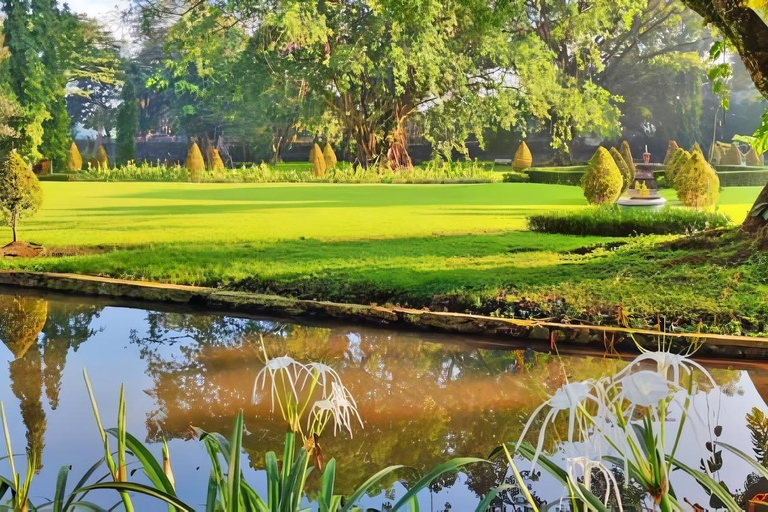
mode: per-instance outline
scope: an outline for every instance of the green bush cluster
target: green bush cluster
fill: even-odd
[[[678,197],[684,205],[699,208],[705,208],[714,206],[719,198],[720,181],[716,173],[703,156],[700,151],[695,151],[675,176],[674,182]]]
[[[615,206],[599,206],[568,212],[553,212],[528,216],[529,229],[536,232],[586,236],[592,235],[599,236],[622,237],[640,235],[654,235],[689,234],[708,229],[727,227],[731,220],[721,213],[667,207],[659,210],[636,208],[623,208]]]
[[[584,196],[590,204],[595,204],[614,203],[621,194],[624,181],[620,171],[609,151],[602,147],[599,147],[589,163],[587,173],[581,178],[581,184],[584,191]]]

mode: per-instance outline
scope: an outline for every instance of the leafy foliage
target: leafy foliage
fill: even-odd
[[[663,165],[667,166],[675,155],[678,149],[680,149],[676,141],[671,139],[668,144],[668,148],[663,161]]]
[[[17,241],[17,226],[21,217],[36,213],[42,202],[42,192],[38,179],[15,150],[2,157],[0,164],[0,209],[6,221],[13,231],[13,242]]]
[[[699,208],[711,207],[717,204],[720,192],[720,181],[715,171],[707,162],[700,151],[695,151],[675,176],[674,185],[679,198],[684,205]]]
[[[624,180],[611,154],[604,147],[599,147],[592,158],[589,162],[587,171],[581,180],[581,184],[584,191],[584,195],[590,204],[614,203],[618,198],[621,193]]]
[[[610,150],[610,153],[620,172],[623,180],[622,192],[628,189],[632,184],[634,180],[633,175],[630,169],[627,165],[624,159],[620,153],[613,146]]]
[[[762,411],[757,407],[753,407],[751,411],[746,416],[747,426],[751,433],[754,454],[758,462],[765,467],[768,467],[768,436],[768,419]]]

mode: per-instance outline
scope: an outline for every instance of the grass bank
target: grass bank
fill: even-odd
[[[750,252],[748,243],[729,232],[680,247],[669,237],[627,239],[530,233],[526,229],[526,217],[529,213],[586,207],[577,187],[522,183],[471,185],[188,184],[184,183],[44,183],[45,204],[38,216],[22,224],[22,239],[45,244],[59,255],[38,260],[0,260],[1,267],[66,272],[233,288],[288,295],[304,298],[367,303],[371,302],[519,316],[565,316],[614,323],[618,304],[630,312],[636,325],[649,325],[659,313],[692,329],[699,320],[731,333],[739,329],[760,332],[768,315],[768,263]],[[739,223],[760,190],[757,186],[723,190],[721,209]],[[674,204],[674,191],[663,191]]]

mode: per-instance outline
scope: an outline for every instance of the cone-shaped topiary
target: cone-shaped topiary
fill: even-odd
[[[721,165],[721,162],[724,155],[724,152],[720,143],[715,143],[712,149],[712,154],[710,163],[713,165]]]
[[[759,166],[764,165],[764,155],[758,155],[755,150],[754,147],[750,147],[750,148],[745,157],[745,162],[747,166]]]
[[[685,165],[692,155],[689,152],[682,148],[678,148],[669,163],[665,167],[665,177],[669,186],[674,187],[674,181],[677,174],[683,165]]]
[[[624,140],[619,151],[621,155],[624,159],[631,173],[632,181],[634,181],[634,177],[636,173],[636,168],[634,162],[628,142]]]
[[[209,160],[208,164],[210,169],[215,171],[224,170],[225,166],[223,161],[217,148],[210,148],[209,153]]]
[[[588,169],[586,173],[582,178],[581,183],[587,201],[592,204],[614,203],[621,194],[623,183],[623,179],[621,173],[609,151],[600,146],[588,164]]]
[[[624,159],[617,149],[612,147],[609,151],[620,172],[622,176],[623,181],[622,192],[628,189],[633,183],[633,177],[630,175],[630,171]]]
[[[695,141],[691,147],[689,151],[692,155],[694,152],[698,152],[702,154],[703,156],[703,152],[698,142]]]
[[[325,163],[325,169],[331,169],[335,167],[337,163],[337,158],[335,153],[330,143],[327,142],[323,151],[323,156]]]
[[[313,168],[314,173],[315,177],[322,177],[326,169],[326,165],[322,150],[320,149],[319,145],[315,144],[311,152]]]
[[[699,208],[713,207],[718,201],[720,184],[717,174],[700,152],[693,152],[684,166],[680,169],[675,178],[675,187],[678,197],[684,205]]]
[[[73,172],[81,170],[83,165],[83,160],[79,151],[74,141],[73,141],[68,152],[67,159],[67,169]]]
[[[13,241],[17,242],[17,226],[19,220],[22,216],[36,212],[42,203],[42,190],[37,178],[20,155],[14,150],[5,155],[0,163],[0,210],[5,220],[13,233]]]
[[[104,148],[100,145],[97,150],[96,157],[96,164],[99,169],[105,169],[109,168],[109,159],[107,154]]]
[[[741,152],[735,144],[731,144],[724,152],[722,159],[721,157],[720,165],[729,166],[738,166],[742,165],[743,161],[743,156]]]
[[[199,182],[202,180],[202,176],[205,169],[204,159],[197,143],[193,143],[189,148],[185,164],[191,182]]]
[[[666,154],[663,163],[666,166],[671,160],[676,152],[679,148],[679,146],[675,140],[669,140],[668,146]]]
[[[525,141],[522,141],[516,150],[512,164],[513,169],[516,171],[522,171],[531,167],[532,165],[532,155]]]

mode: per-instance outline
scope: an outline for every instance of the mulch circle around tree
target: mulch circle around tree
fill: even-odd
[[[43,245],[25,242],[13,242],[1,248],[0,249],[0,257],[7,258],[32,258],[40,256],[44,254],[44,250]]]

